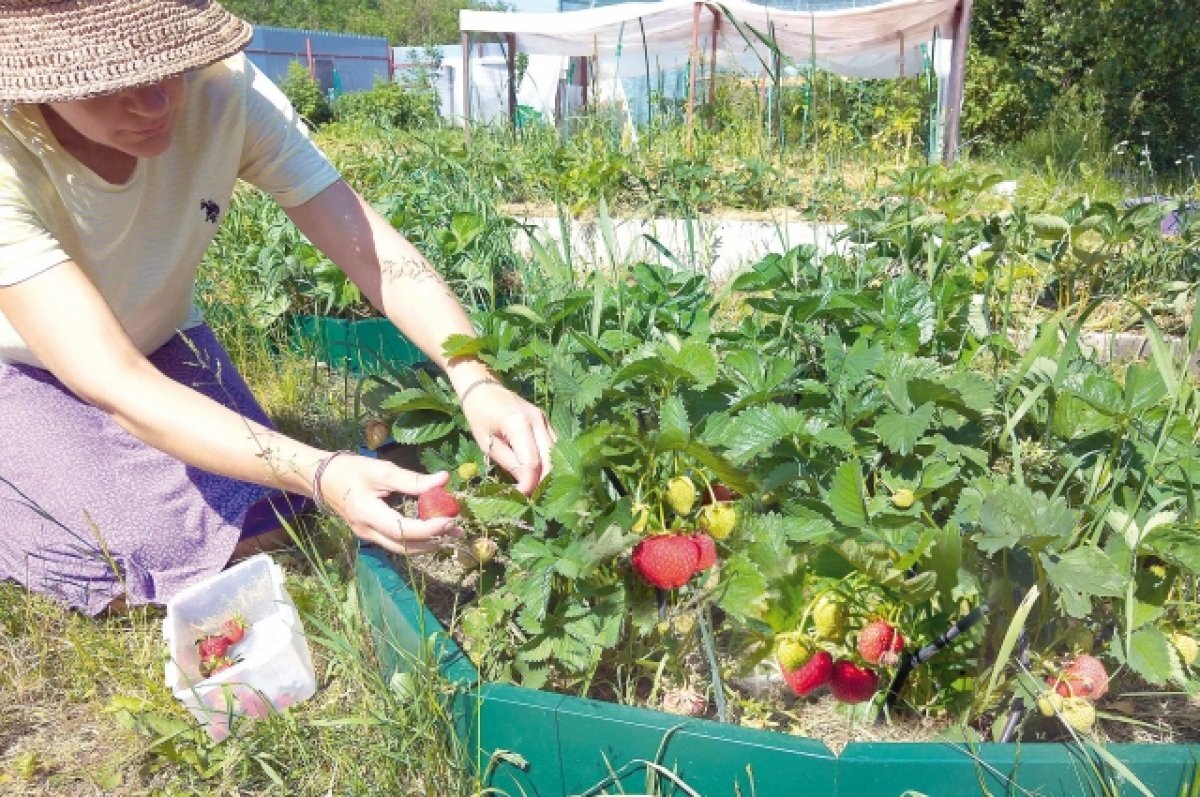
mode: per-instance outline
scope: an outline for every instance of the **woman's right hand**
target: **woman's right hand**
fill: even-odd
[[[453,519],[437,518],[426,520],[404,515],[389,506],[385,500],[392,494],[399,493],[415,497],[432,488],[446,485],[450,475],[445,471],[432,474],[424,474],[402,468],[385,460],[353,455],[343,455],[333,458],[321,475],[319,487],[323,503],[346,521],[353,533],[363,540],[400,554],[418,554],[435,552],[464,534]]]

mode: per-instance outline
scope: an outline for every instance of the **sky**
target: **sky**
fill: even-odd
[[[512,7],[514,11],[523,12],[558,12],[558,0],[505,0],[506,3]]]

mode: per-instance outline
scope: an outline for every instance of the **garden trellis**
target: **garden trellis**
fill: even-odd
[[[938,116],[943,130],[941,155],[951,161],[956,154],[967,42],[972,0],[898,0],[868,6],[806,12],[773,8],[739,0],[724,3],[667,0],[650,3],[628,3],[557,13],[516,13],[465,10],[460,12],[463,61],[463,121],[469,137],[472,120],[472,48],[477,39],[498,38],[505,47],[507,71],[507,107],[510,119],[517,120],[517,53],[533,56],[557,56],[577,66],[568,69],[570,96],[586,106],[589,86],[594,84],[600,100],[623,102],[621,79],[661,73],[676,65],[686,71],[686,124],[693,124],[700,72],[707,68],[709,97],[714,95],[717,72],[760,68],[778,70],[782,59],[850,78],[890,78],[918,75],[930,60],[939,77]],[[563,98],[556,96],[556,114],[562,111]]]

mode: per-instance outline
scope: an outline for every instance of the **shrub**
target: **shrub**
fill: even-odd
[[[338,97],[334,105],[334,115],[338,121],[366,123],[383,128],[409,129],[429,124],[438,118],[437,95],[425,87],[408,87],[399,83],[377,79],[373,87],[367,91],[346,93]]]
[[[332,119],[331,109],[318,82],[299,61],[293,61],[289,63],[287,75],[279,87],[298,112],[313,126],[325,123]]]

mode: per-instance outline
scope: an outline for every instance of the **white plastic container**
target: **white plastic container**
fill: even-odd
[[[240,717],[260,718],[313,696],[316,685],[310,650],[297,611],[284,586],[282,570],[267,554],[259,554],[180,592],[168,602],[163,630],[170,656],[166,664],[166,680],[175,697],[182,702],[216,741],[224,738]],[[201,674],[197,640],[217,632],[222,621],[237,615],[247,623],[244,638],[230,648],[228,655],[237,661],[234,665],[205,679]]]

